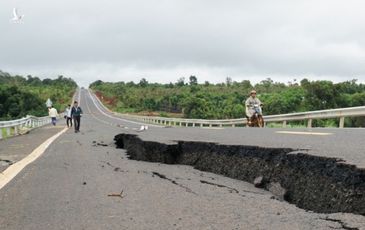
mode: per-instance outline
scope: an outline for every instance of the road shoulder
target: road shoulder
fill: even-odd
[[[22,135],[0,140],[0,172],[3,172],[5,170],[11,165],[21,160],[27,156],[35,149],[50,137],[61,131],[66,126],[59,124],[55,126],[48,125],[40,128],[35,129],[31,131],[27,134]]]

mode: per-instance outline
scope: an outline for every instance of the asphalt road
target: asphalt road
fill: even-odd
[[[173,127],[163,128],[154,126],[150,126],[148,132],[139,132],[138,134],[142,139],[169,143],[178,140],[212,142],[216,143],[232,145],[243,145],[267,147],[290,148],[296,150],[292,153],[298,152],[307,153],[313,155],[342,159],[345,163],[355,165],[359,168],[365,168],[365,128],[346,128],[342,129],[336,128],[314,128],[310,129],[290,128],[285,129],[281,128],[220,128],[216,127],[210,128],[199,128]],[[97,99],[93,100],[98,106],[98,110],[101,110],[104,116],[99,118],[114,125],[124,126],[123,120],[114,119],[110,118],[113,114],[104,108]],[[124,130],[124,132],[129,132],[130,129]]]
[[[0,229],[176,229],[328,229],[348,227],[365,229],[365,217],[351,214],[320,214],[306,211],[287,203],[271,199],[272,193],[258,189],[247,183],[213,174],[199,171],[188,166],[168,165],[128,160],[123,150],[114,148],[113,136],[122,132],[138,133],[143,138],[164,141],[171,141],[182,138],[227,143],[275,146],[298,143],[302,140],[307,141],[303,146],[314,154],[340,154],[341,151],[330,153],[336,147],[328,147],[328,151],[317,152],[325,140],[314,136],[291,134],[278,134],[275,130],[253,129],[235,129],[213,130],[193,128],[172,128],[150,127],[146,132],[135,132],[141,125],[116,118],[91,99],[87,91],[83,90],[81,96],[81,106],[84,112],[81,122],[81,133],[75,133],[70,129],[53,143],[39,159],[29,165],[0,191]],[[341,136],[353,132],[336,130],[322,131],[335,133],[324,138],[338,138],[329,142],[336,145]],[[347,161],[355,160],[356,152],[342,157]],[[267,141],[256,140],[254,137],[270,137]],[[356,148],[354,139],[350,138],[351,148]],[[31,133],[32,137],[37,138],[37,133]],[[213,184],[201,183],[202,179]],[[122,197],[107,195],[117,195],[122,192]],[[359,164],[363,162],[359,156]],[[233,188],[239,192],[232,192]]]
[[[5,140],[0,140],[0,172],[4,171],[8,166],[22,159],[28,155],[31,152],[29,151],[34,149],[41,144],[50,137],[61,131],[64,127],[63,122],[61,121],[55,126],[51,125],[47,125],[43,127],[34,129],[31,131],[32,135],[23,135],[9,138]]]

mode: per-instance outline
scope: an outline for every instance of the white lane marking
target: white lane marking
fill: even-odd
[[[95,113],[92,113],[90,108],[89,105],[89,104],[85,98],[86,103],[85,103],[90,114],[97,120],[105,124],[113,126],[111,123],[105,121],[100,119],[93,114]]]
[[[100,107],[96,104],[95,100],[91,94],[89,89],[88,92],[92,101],[95,106],[100,112],[106,116],[111,117],[109,118],[120,120],[126,122],[132,123],[140,125],[144,125],[147,123],[144,123],[136,122],[120,118],[115,117],[105,113],[106,112],[102,111]],[[160,126],[149,124],[150,126],[162,128],[161,126]]]
[[[94,94],[92,94],[93,98],[95,98],[100,105],[106,110],[111,113],[115,113],[112,111],[104,105],[98,97]],[[90,89],[87,90],[90,92]]]
[[[320,136],[333,135],[333,133],[328,133],[312,132],[306,132],[290,131],[276,131],[276,133],[283,134],[287,134],[302,135],[318,135]]]
[[[31,153],[26,157],[10,166],[4,171],[0,174],[0,190],[17,175],[21,170],[41,156],[53,141],[57,139],[57,138],[68,130],[67,126],[66,128],[64,128],[64,129],[48,139],[40,145]]]

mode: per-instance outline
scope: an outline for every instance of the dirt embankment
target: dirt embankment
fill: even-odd
[[[294,149],[284,148],[264,148],[252,146],[223,145],[212,143],[177,141],[175,145],[141,140],[138,136],[130,134],[119,134],[114,137],[117,147],[126,149],[130,159],[171,164],[181,164],[190,165],[199,170],[206,171],[249,182],[268,190],[279,190],[283,199],[298,206],[298,207],[317,212],[331,213],[336,212],[345,212],[365,215],[365,170],[341,162],[337,159],[314,156],[300,153],[292,153]]]

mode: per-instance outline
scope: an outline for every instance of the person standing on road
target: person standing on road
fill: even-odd
[[[75,101],[71,111],[71,115],[74,121],[75,133],[79,132],[80,126],[80,122],[81,114],[83,113],[81,107],[78,106],[78,102],[76,101]]]
[[[52,120],[52,123],[55,127],[57,119],[56,118],[58,115],[58,113],[56,109],[52,106],[50,107],[49,108],[49,116],[50,116]]]
[[[72,127],[72,123],[71,110],[71,105],[69,104],[66,108],[64,114],[66,121],[67,127]]]

